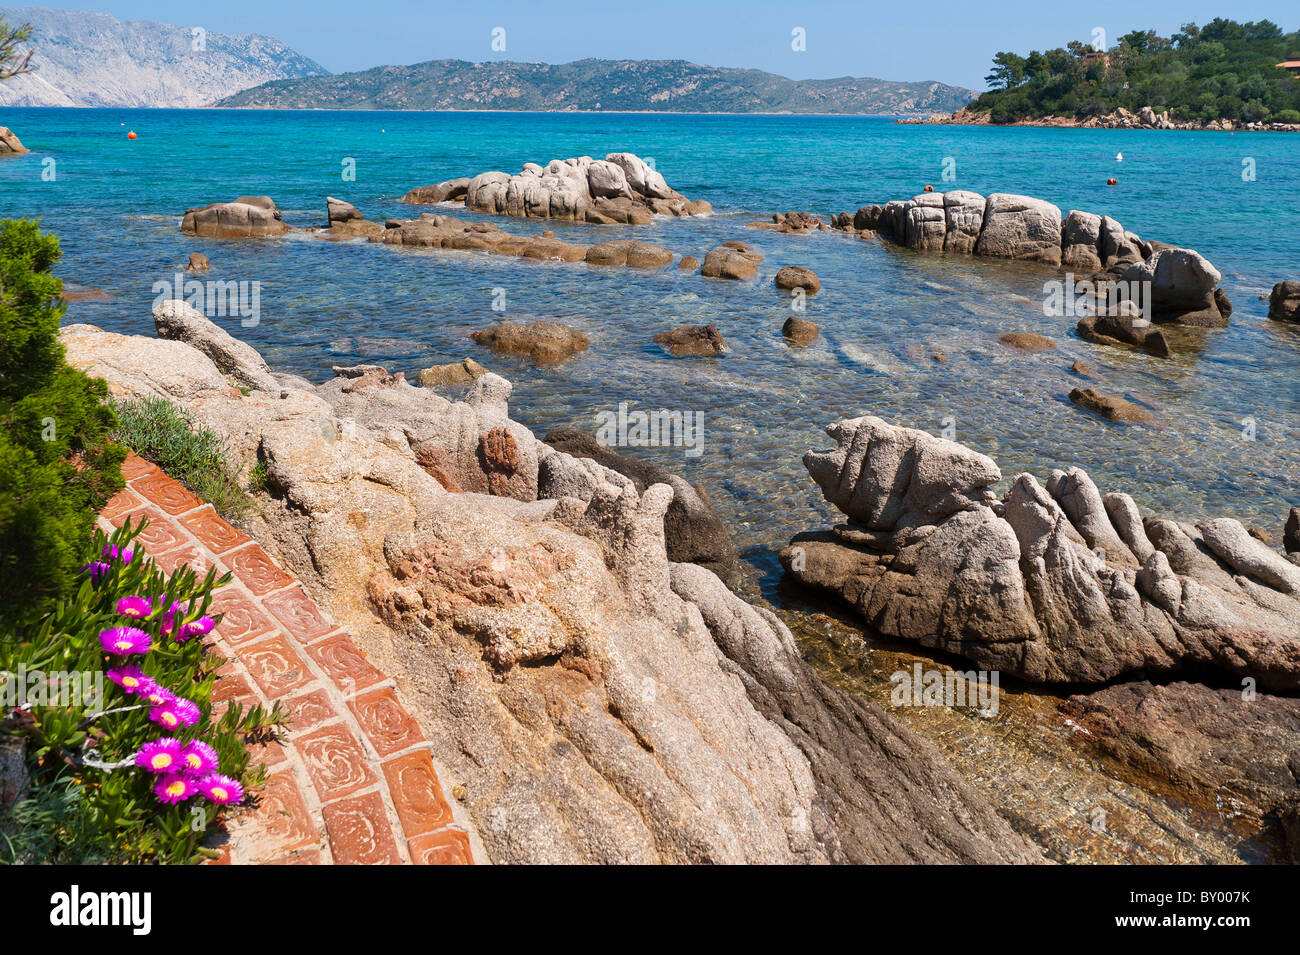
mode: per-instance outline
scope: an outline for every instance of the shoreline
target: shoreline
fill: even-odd
[[[977,112],[964,108],[951,113],[937,113],[924,117],[901,117],[895,120],[895,125],[923,125],[982,126],[998,128],[1020,127],[1041,128],[1164,131],[1207,132],[1300,132],[1300,124],[1266,123],[1261,122],[1247,123],[1237,120],[1185,121],[1171,120],[1167,111],[1158,114],[1148,105],[1135,114],[1121,107],[1111,113],[1082,119],[1075,117],[1050,115],[1016,120],[1008,123],[993,123],[990,113]]]

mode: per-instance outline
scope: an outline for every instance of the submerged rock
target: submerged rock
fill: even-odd
[[[1102,495],[1083,470],[1054,471],[1045,486],[1028,474],[1019,474],[1001,500],[991,490],[1002,478],[993,460],[948,440],[867,417],[839,421],[827,429],[838,448],[806,454],[803,462],[829,502],[845,513],[850,521],[829,531],[798,535],[780,558],[794,580],[840,594],[875,631],[968,657],[983,666],[1037,682],[1096,683],[1139,670],[1163,672],[1196,663],[1257,680],[1259,686],[1290,692],[1300,689],[1300,568],[1248,535],[1237,521],[1222,519],[1191,525],[1141,516],[1131,497],[1118,493]]]
[[[820,290],[821,284],[817,275],[809,268],[802,266],[786,266],[778,270],[774,279],[776,287],[783,290],[803,289],[809,293],[814,294]]]
[[[588,264],[613,266],[624,265],[636,268],[657,269],[671,264],[674,256],[670,250],[650,243],[636,240],[615,240],[591,246],[586,252],[585,259]]]
[[[538,321],[529,323],[503,323],[486,330],[472,333],[469,337],[478,344],[491,348],[494,352],[525,357],[537,364],[549,364],[562,361],[588,348],[588,339],[583,333],[557,322]]]
[[[1022,332],[1003,333],[999,338],[999,342],[1017,350],[1047,350],[1056,348],[1055,343],[1043,336],[1036,333]]]
[[[748,246],[743,243],[736,243],[732,245],[725,244],[707,253],[701,267],[701,276],[738,280],[745,280],[753,278],[757,275],[757,264],[762,261],[762,256],[749,250]]]
[[[677,356],[719,356],[726,352],[726,343],[715,325],[686,325],[655,335],[652,340]]]
[[[782,326],[782,335],[793,344],[802,345],[809,345],[816,341],[819,335],[819,327],[811,321],[798,316],[790,316]]]
[[[1118,345],[1135,347],[1158,357],[1170,357],[1172,352],[1164,333],[1130,314],[1102,314],[1081,318],[1076,327],[1076,332],[1083,339],[1097,344]]]
[[[1072,402],[1111,420],[1125,422],[1150,423],[1154,422],[1154,416],[1147,410],[1125,399],[1103,393],[1091,388],[1082,389],[1074,388],[1069,392],[1069,397]]]

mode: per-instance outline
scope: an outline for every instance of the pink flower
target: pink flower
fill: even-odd
[[[181,762],[184,770],[197,776],[205,776],[218,768],[219,759],[216,750],[206,742],[199,740],[195,740],[188,744],[181,752]]]
[[[176,698],[175,694],[155,682],[151,682],[149,687],[140,691],[145,701],[156,707],[162,706],[173,702]]]
[[[183,751],[180,741],[170,738],[166,738],[145,743],[135,757],[135,765],[157,774],[173,774],[182,767]]]
[[[130,695],[147,694],[157,687],[154,681],[149,677],[137,666],[128,666],[110,669],[108,673],[109,678]]]
[[[180,633],[174,638],[179,642],[184,642],[196,636],[203,636],[210,632],[216,624],[212,617],[202,616],[196,620],[185,624],[180,629]]]
[[[150,635],[139,628],[128,626],[108,628],[101,632],[99,636],[103,649],[110,654],[120,655],[143,654],[149,652],[152,644]]]
[[[117,545],[107,544],[102,550],[102,556],[109,559],[110,561],[120,559],[123,564],[130,564],[133,558],[133,550],[129,548],[121,549]]]
[[[182,774],[169,774],[160,778],[153,788],[159,802],[170,804],[178,803],[197,793],[198,788],[192,780]]]
[[[142,619],[147,617],[151,614],[153,609],[151,601],[147,598],[139,596],[127,596],[118,600],[115,609],[118,614],[136,619]]]
[[[242,800],[244,793],[242,785],[231,777],[219,774],[212,774],[198,781],[198,788],[206,798],[215,803],[222,804],[238,803]]]
[[[152,709],[150,713],[151,720],[169,730],[173,730],[192,725],[199,720],[201,713],[198,706],[193,702],[183,698],[176,697],[170,701]]]
[[[94,562],[83,565],[80,570],[80,574],[89,574],[93,582],[98,582],[110,569],[110,564],[103,562]]]

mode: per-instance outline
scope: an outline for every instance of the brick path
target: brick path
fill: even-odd
[[[268,776],[256,808],[237,811],[229,817],[229,837],[219,864],[471,864],[470,841],[444,798],[427,742],[418,725],[398,699],[393,682],[368,662],[355,643],[314,604],[294,577],[279,567],[260,546],[154,465],[132,454],[122,466],[127,487],[108,502],[99,517],[105,530],[148,516],[150,524],[136,540],[167,574],[184,561],[202,576],[212,566],[232,571],[235,579],[214,593],[211,612],[225,615],[213,633],[216,652],[225,658],[212,694],[213,703],[281,701],[293,718],[284,740],[259,746],[252,759],[266,763]]]

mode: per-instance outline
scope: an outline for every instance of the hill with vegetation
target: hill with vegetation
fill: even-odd
[[[1000,124],[1050,116],[1089,119],[1124,109],[1135,111],[1147,106],[1185,121],[1229,120],[1240,123],[1300,123],[1300,77],[1276,64],[1300,58],[1300,32],[1285,33],[1270,20],[1243,23],[1217,18],[1203,27],[1188,23],[1170,37],[1161,37],[1153,30],[1130,32],[1108,51],[1097,51],[1079,41],[1046,52],[1032,51],[1026,56],[1000,51],[986,80],[992,88],[971,103],[968,112],[987,113],[991,122]]]
[[[228,97],[215,105],[226,107],[378,109],[700,112],[743,113],[766,112],[862,114],[898,114],[954,110],[967,104],[974,91],[932,81],[902,82],[853,77],[798,81],[758,70],[709,67],[678,60],[582,60],[559,65],[502,61],[481,63],[444,59],[403,66],[388,66],[338,75],[273,81]]]

